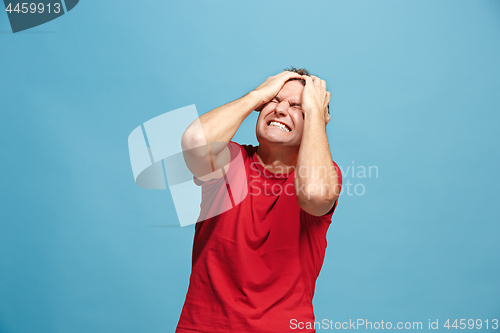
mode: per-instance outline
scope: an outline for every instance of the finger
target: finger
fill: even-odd
[[[280,78],[288,74],[288,71],[283,71],[279,73],[271,77],[274,78]]]
[[[286,74],[286,80],[292,79],[293,78],[297,78],[302,79],[302,75],[299,74],[294,72],[289,72],[287,76]]]
[[[323,83],[324,81],[318,77],[316,77],[315,82],[316,86],[320,89],[322,89],[326,90],[325,88],[326,84],[325,82],[325,86]]]
[[[331,99],[331,94],[328,90],[327,93],[327,103],[328,105]]]
[[[286,70],[277,75],[281,76],[296,77],[300,77],[301,75],[297,73],[290,71]]]
[[[312,76],[303,76],[303,78],[306,82],[306,86],[309,82],[310,85],[313,85],[314,82]]]

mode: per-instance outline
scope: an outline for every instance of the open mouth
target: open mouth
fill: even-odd
[[[292,130],[286,124],[276,121],[270,121],[268,124],[268,126],[271,126],[276,127],[280,129],[285,132],[289,132]]]

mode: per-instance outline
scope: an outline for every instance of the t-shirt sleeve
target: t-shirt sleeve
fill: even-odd
[[[238,143],[230,142],[228,146],[230,151],[231,159],[226,173],[221,177],[212,179],[205,182],[195,179],[195,183],[201,187],[202,193],[200,208],[200,214],[198,222],[200,222],[223,213],[233,208],[240,203],[248,195],[248,188],[245,164],[245,150]]]

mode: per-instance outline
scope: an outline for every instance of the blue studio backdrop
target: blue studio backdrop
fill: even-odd
[[[500,231],[498,205],[500,122],[500,2],[495,0],[459,1],[446,0],[401,1],[397,0],[321,1],[84,1],[45,23],[14,33],[13,16],[0,12],[0,140],[1,144],[0,241],[0,332],[174,332],[188,287],[194,227],[180,227],[170,191],[140,189],[134,182],[127,144],[128,135],[139,125],[168,111],[195,104],[199,114],[238,98],[287,66],[304,67],[326,80],[332,95],[332,120],[327,128],[333,158],[343,170],[344,188],[328,234],[328,248],[314,299],[316,319],[342,323],[360,319],[373,322],[423,322],[422,331],[427,331],[429,321],[439,323],[438,331],[460,330],[443,326],[459,319],[481,321],[483,330],[494,332],[493,319],[500,319]],[[234,141],[255,145],[255,113],[244,122]]]

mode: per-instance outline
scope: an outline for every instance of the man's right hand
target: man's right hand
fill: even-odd
[[[276,96],[287,81],[293,78],[297,78],[301,79],[302,77],[301,75],[290,71],[284,71],[276,75],[267,78],[263,83],[253,90],[253,93],[260,99],[260,104],[256,107],[255,111],[261,111],[262,107]]]

